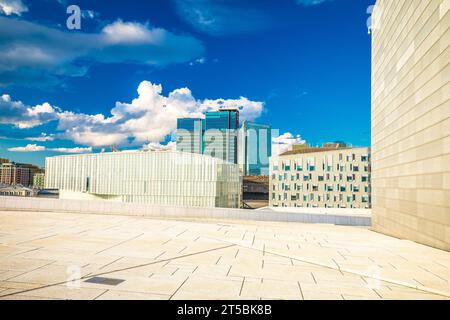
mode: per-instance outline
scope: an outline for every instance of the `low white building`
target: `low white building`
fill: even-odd
[[[138,151],[134,152],[118,152],[60,156],[46,158],[46,168],[45,185],[47,189],[60,189],[60,199],[78,199],[107,200],[172,206],[203,207],[222,207],[239,208],[241,199],[241,178],[238,165],[229,163],[213,157],[198,154],[167,151]]]

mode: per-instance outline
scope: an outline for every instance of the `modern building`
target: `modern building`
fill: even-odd
[[[0,164],[0,184],[13,185],[11,186],[18,185],[27,186],[31,185],[32,180],[32,170],[30,167],[26,167],[20,164],[11,162],[9,163],[4,163]]]
[[[216,111],[207,112],[205,122],[204,145],[204,154],[236,164],[238,163],[238,140],[239,118],[239,110],[236,108],[222,108]]]
[[[182,152],[187,152],[192,153],[203,154],[204,145],[203,140],[204,133],[205,129],[205,120],[198,118],[177,118],[176,146],[176,150]]]
[[[197,207],[224,207],[239,208],[241,200],[242,184],[238,166],[219,159],[199,154],[168,151],[138,151],[134,152],[120,152],[74,155],[61,156],[46,158],[45,185],[47,189],[59,189],[61,199],[98,199],[159,205]]]
[[[264,125],[246,121],[244,121],[239,131],[238,148],[238,162],[240,165],[244,176],[269,176],[269,160],[272,154],[272,140],[271,133],[272,127],[269,125]]]
[[[277,157],[272,157],[270,162],[269,205],[273,207],[302,207],[349,208],[371,208],[370,183],[371,179],[370,152],[370,148],[349,148],[331,149],[326,148],[304,148],[287,152]]]
[[[450,0],[417,1],[404,0],[377,0],[373,14],[372,37],[372,127],[373,203],[373,230],[400,238],[407,239],[445,250],[450,251],[450,63]]]
[[[44,189],[45,185],[45,174],[41,172],[39,173],[35,173],[33,176],[33,188],[38,189]]]

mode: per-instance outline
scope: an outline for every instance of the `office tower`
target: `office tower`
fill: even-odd
[[[182,152],[194,153],[201,154],[203,153],[203,146],[204,124],[204,120],[197,118],[181,118],[177,119],[176,144],[176,150]]]
[[[246,121],[244,121],[239,131],[238,148],[239,159],[238,162],[240,164],[241,170],[244,176],[269,176],[269,159],[272,154],[271,129],[272,129],[270,125],[264,125]]]
[[[238,163],[238,141],[239,115],[239,110],[236,108],[222,108],[218,110],[206,113],[204,141],[204,154],[224,160],[233,163]]]
[[[277,157],[271,157],[270,164],[269,201],[271,207],[315,207],[338,208],[370,208],[371,204],[370,189],[370,148],[330,148],[326,146],[322,148],[304,148],[287,152]]]
[[[242,187],[238,165],[229,163],[219,159],[193,153],[166,151],[141,151],[137,152],[118,152],[47,157],[45,170],[46,188],[60,190],[60,198],[67,199],[104,200],[184,207],[225,207],[238,208],[240,204]]]
[[[397,237],[411,240],[445,250],[450,251],[450,84],[449,46],[450,42],[450,0],[417,1],[405,0],[378,0],[374,10],[372,32],[372,128],[373,199],[372,220],[373,230]]]

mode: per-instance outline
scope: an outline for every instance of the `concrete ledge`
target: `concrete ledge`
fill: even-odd
[[[31,198],[6,197],[0,197],[0,210],[5,211],[29,211],[52,212],[87,213],[95,214],[141,216],[160,218],[193,218],[260,221],[313,223],[371,227],[371,217],[370,210],[363,212],[354,211],[354,214],[350,208],[345,211],[309,210],[305,208],[303,212],[292,212],[288,207],[286,211],[279,210],[283,208],[275,210],[268,209],[258,210],[252,210],[221,208],[204,208],[182,207],[159,206],[139,204],[102,201],[73,200]]]

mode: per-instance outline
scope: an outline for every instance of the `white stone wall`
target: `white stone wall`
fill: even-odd
[[[252,210],[221,208],[202,208],[162,206],[106,201],[88,201],[33,198],[5,197],[0,196],[0,211],[17,211],[20,215],[20,211],[43,212],[60,212],[100,214],[109,215],[122,215],[139,216],[163,219],[169,218],[180,219],[210,219],[262,221],[294,222],[309,223],[319,223],[349,226],[363,226],[367,227],[371,225],[371,220],[370,213],[354,215],[350,215],[345,212],[324,212],[320,213],[308,212],[299,213],[285,212],[274,212],[270,210]]]
[[[450,10],[450,0],[378,0],[374,11],[372,67],[372,158],[373,226],[374,230],[398,237],[408,239],[446,250],[450,250],[450,71]]]

